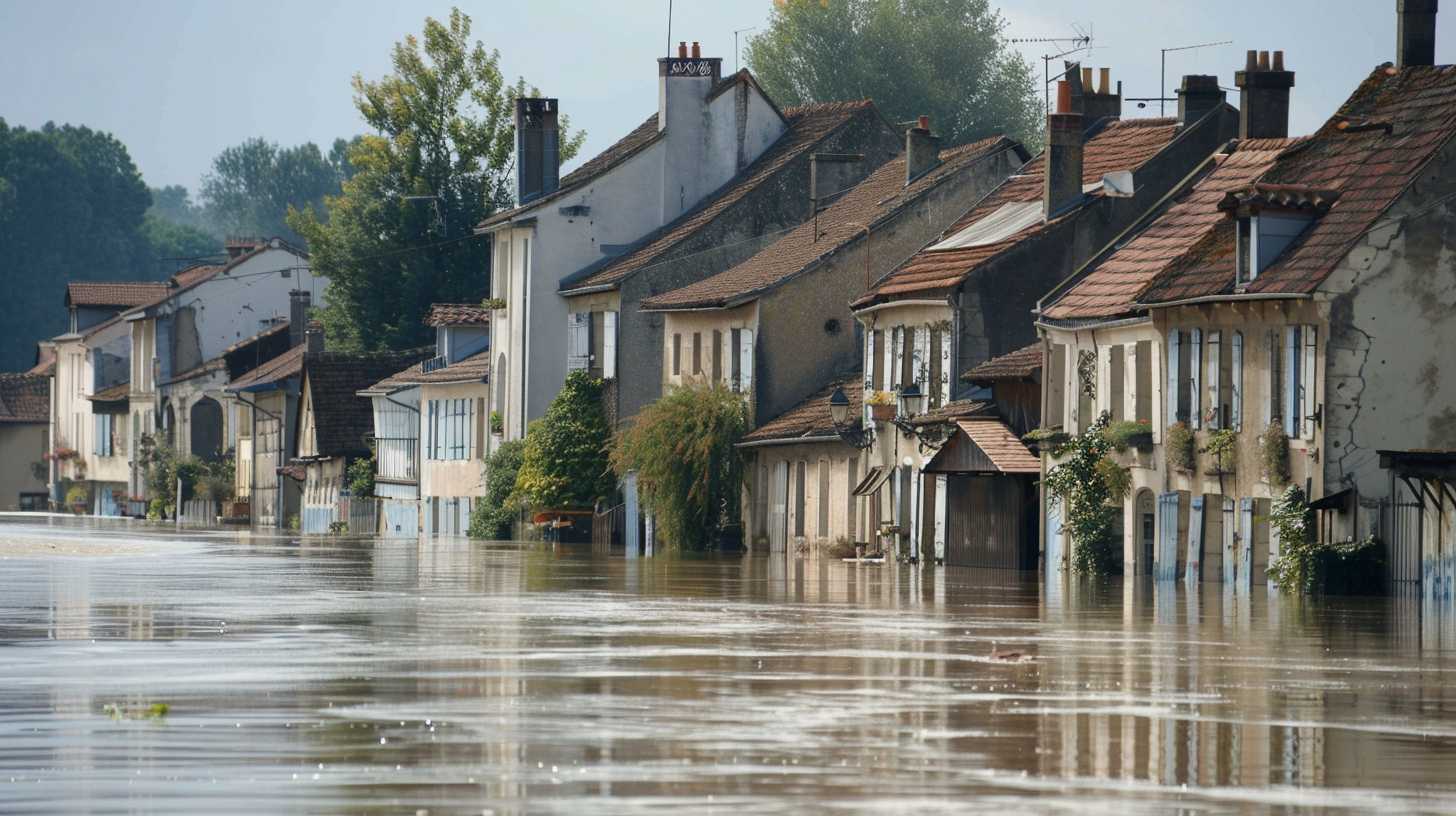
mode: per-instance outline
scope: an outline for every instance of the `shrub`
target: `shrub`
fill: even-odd
[[[1111,485],[1108,480],[1111,475],[1104,463],[1112,446],[1105,433],[1110,417],[1104,412],[1093,425],[1072,439],[1057,452],[1064,460],[1047,474],[1045,481],[1047,489],[1063,507],[1063,528],[1072,542],[1072,569],[1078,573],[1095,576],[1111,575],[1117,571],[1120,550],[1114,528],[1121,509],[1112,505],[1115,488],[1126,489],[1126,485]]]
[[[1212,457],[1210,473],[1214,475],[1233,473],[1237,465],[1237,444],[1238,438],[1236,432],[1230,429],[1222,429],[1209,432],[1206,447],[1202,450]]]
[[[1130,470],[1107,456],[1096,463],[1096,472],[1108,489],[1109,497],[1112,501],[1122,502],[1131,491],[1132,483]]]
[[[703,549],[717,532],[737,521],[742,471],[740,456],[734,447],[748,428],[745,399],[720,383],[700,383],[670,390],[665,396],[641,411],[631,426],[618,435],[612,450],[612,465],[620,477],[635,470],[644,505],[654,513],[663,538],[673,546]]]
[[[608,459],[610,432],[602,405],[602,380],[593,378],[583,371],[573,371],[543,417],[530,425],[514,490],[531,509],[563,509],[592,507],[597,499],[610,495],[615,488]]]
[[[1146,421],[1137,421],[1125,420],[1110,424],[1105,432],[1112,447],[1119,452],[1124,451],[1151,434],[1151,424]]]
[[[853,558],[856,554],[856,546],[848,537],[840,536],[831,541],[821,540],[821,553],[826,557],[834,559]]]
[[[1168,469],[1191,473],[1196,467],[1196,447],[1194,434],[1186,423],[1180,421],[1169,427],[1164,440],[1164,446]]]
[[[522,461],[525,444],[521,441],[513,440],[501,444],[491,455],[486,464],[485,494],[473,509],[467,534],[470,538],[496,540],[509,539],[511,535],[511,525],[518,515],[521,508],[520,502],[512,497]]]
[[[84,506],[89,504],[90,498],[90,492],[85,485],[79,484],[74,484],[65,492],[65,502],[67,507],[73,507],[80,505]]]
[[[1260,436],[1260,449],[1264,475],[1272,486],[1285,486],[1291,479],[1289,439],[1280,425],[1271,423]]]
[[[1297,485],[1290,485],[1275,503],[1270,514],[1271,529],[1278,533],[1280,553],[1268,566],[1268,579],[1286,592],[1306,594],[1321,592],[1373,594],[1381,590],[1384,579],[1380,542],[1372,535],[1358,541],[1318,542],[1315,535],[1314,514],[1303,491]]]
[[[376,461],[373,452],[367,457],[358,458],[348,464],[346,475],[351,497],[373,497],[375,488],[375,481]]]

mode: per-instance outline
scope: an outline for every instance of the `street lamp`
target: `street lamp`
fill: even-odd
[[[847,423],[850,406],[849,400],[841,387],[836,387],[830,398],[829,405],[832,422],[837,428],[843,426]]]
[[[919,415],[923,406],[924,398],[917,383],[911,383],[901,388],[900,397],[907,417],[913,417]]]
[[[873,443],[873,433],[858,422],[850,423],[851,403],[841,387],[837,386],[829,399],[830,418],[836,432],[845,443],[859,449],[869,448]]]

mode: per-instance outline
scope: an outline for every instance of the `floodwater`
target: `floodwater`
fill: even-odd
[[[1353,601],[1303,606],[1256,591],[1235,597],[1213,583],[1194,594],[1135,582],[1047,591],[1033,576],[750,558],[604,558],[582,549],[444,541],[277,538],[37,519],[0,521],[0,812],[623,813],[1147,812],[1448,812],[1456,810],[1456,668],[1451,628],[1404,600]]]

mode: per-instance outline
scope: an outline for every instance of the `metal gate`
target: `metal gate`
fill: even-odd
[[[1391,580],[1396,583],[1419,583],[1421,579],[1421,542],[1423,534],[1423,515],[1421,505],[1402,482],[1396,481],[1392,491],[1393,498],[1390,510],[1390,558]]]
[[[1167,492],[1159,495],[1158,500],[1159,536],[1154,573],[1155,579],[1159,581],[1171,581],[1176,579],[1178,533],[1179,492]]]

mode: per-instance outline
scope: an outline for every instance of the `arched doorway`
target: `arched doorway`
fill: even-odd
[[[189,414],[189,432],[190,454],[209,460],[218,458],[222,454],[223,432],[223,412],[220,404],[210,397],[204,397],[193,404]]]
[[[175,448],[176,441],[175,436],[176,416],[172,403],[166,402],[163,408],[161,418],[162,439],[169,448]]]
[[[504,433],[504,423],[506,415],[506,397],[507,365],[505,353],[498,354],[495,369],[490,373],[495,381],[495,387],[494,398],[491,410],[502,418],[502,429]]]
[[[1137,574],[1144,575],[1152,574],[1155,556],[1155,536],[1156,522],[1154,497],[1151,490],[1141,489],[1136,494],[1134,506],[1134,532],[1137,537],[1136,542]]]

